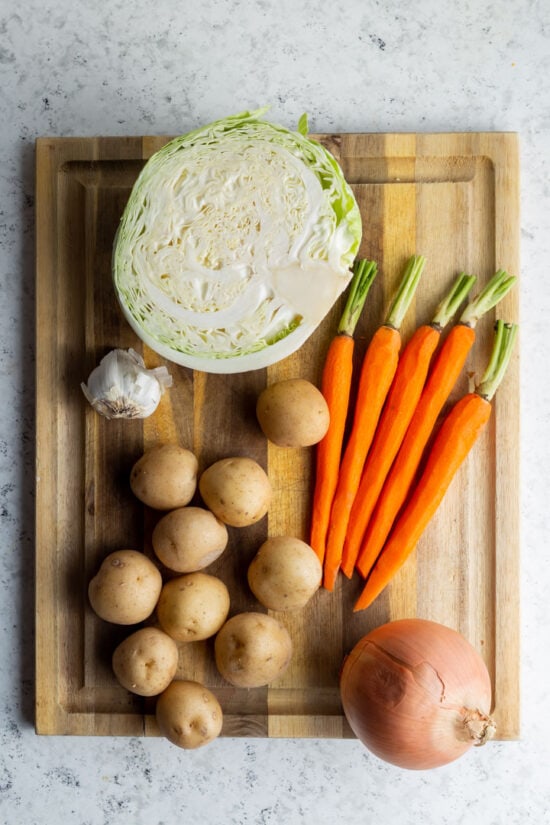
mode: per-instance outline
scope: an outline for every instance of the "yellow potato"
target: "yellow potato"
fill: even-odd
[[[164,691],[175,677],[178,665],[178,648],[176,642],[160,629],[153,627],[146,627],[136,631],[120,643],[115,650],[112,657],[112,663],[113,671],[119,683],[130,692],[143,696],[152,696],[157,695]]]
[[[171,570],[182,573],[196,572],[209,565],[219,557],[226,547],[228,540],[227,527],[211,512],[203,508],[189,506],[176,509],[163,516],[153,530],[152,541],[154,552],[161,562]]]
[[[222,732],[223,714],[221,706],[216,696],[200,683],[193,681],[177,681],[172,682],[158,698],[156,704],[156,719],[161,734],[176,746],[186,749],[194,749],[208,744]]]
[[[279,446],[296,448],[314,445],[324,437],[329,427],[330,416],[327,402],[318,388],[306,379],[296,378],[277,382],[265,388],[258,398],[256,408],[257,419],[264,434],[270,441]]]
[[[263,468],[255,460],[245,457],[231,457],[217,461],[205,470],[200,477],[199,482],[200,493],[207,507],[225,524],[236,527],[248,526],[260,520],[267,513],[272,497],[272,490],[270,482]]]
[[[283,625],[270,615],[256,612],[247,612],[235,615],[224,624],[215,639],[215,659],[218,670],[225,680],[238,687],[252,688],[269,684],[281,675],[290,663],[292,652],[292,643],[289,633]]]
[[[193,497],[197,485],[198,463],[196,456],[189,450],[174,444],[160,444],[148,449],[134,465],[130,474],[130,486],[134,494],[146,505],[157,510],[170,510],[187,505]]]
[[[157,616],[159,624],[167,634],[178,641],[187,642],[199,641],[211,637],[218,631],[225,621],[229,612],[230,602],[229,592],[226,586],[219,578],[200,572],[195,572],[170,580],[163,586],[157,606]]]
[[[300,539],[287,536],[271,537],[264,542],[248,568],[248,580],[250,588],[260,603],[269,609],[280,611],[301,609],[305,606],[320,586],[322,577],[322,568],[319,558],[311,547]]]
[[[96,574],[89,583],[88,593],[91,606],[98,616],[107,621],[117,624],[125,625],[136,624],[146,619],[153,613],[161,591],[162,579],[160,572],[153,562],[141,552],[130,550],[119,550],[110,554],[105,558]]]

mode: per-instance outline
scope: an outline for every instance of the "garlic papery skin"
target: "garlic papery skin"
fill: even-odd
[[[157,408],[164,390],[172,384],[172,378],[165,366],[147,370],[142,357],[131,348],[127,350],[115,349],[107,354],[89,376],[87,384],[82,383],[81,388],[87,400],[98,413],[109,419],[121,418],[130,419],[139,419],[149,417]]]

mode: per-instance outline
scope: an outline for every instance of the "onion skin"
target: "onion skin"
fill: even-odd
[[[340,677],[341,698],[345,715],[355,735],[376,756],[394,765],[413,770],[431,769],[454,761],[475,745],[483,744],[494,735],[495,725],[488,715],[491,707],[491,680],[485,663],[473,646],[458,632],[438,623],[420,619],[404,619],[390,622],[373,630],[359,641],[344,661]]]

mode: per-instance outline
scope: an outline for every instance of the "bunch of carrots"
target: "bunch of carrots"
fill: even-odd
[[[349,295],[336,335],[330,344],[324,366],[321,386],[332,416],[329,430],[317,449],[310,543],[323,563],[323,587],[332,591],[340,570],[350,579],[356,569],[367,582],[354,610],[368,608],[409,556],[439,505],[449,485],[489,417],[492,398],[509,362],[517,329],[516,325],[497,322],[492,358],[480,385],[455,405],[446,418],[431,448],[427,448],[440,414],[460,374],[475,340],[475,324],[505,296],[517,279],[500,269],[476,298],[467,305],[437,351],[444,328],[452,321],[477,279],[462,272],[437,308],[431,323],[419,326],[403,348],[400,330],[425,267],[424,256],[411,257],[383,324],[378,328],[370,342],[361,365],[354,409],[350,408],[354,332],[378,267],[371,261],[356,262]],[[345,444],[344,437],[348,421],[352,426]]]

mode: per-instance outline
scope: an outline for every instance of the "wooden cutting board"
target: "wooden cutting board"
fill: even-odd
[[[231,589],[231,613],[260,608],[246,586],[246,569],[259,544],[269,535],[290,534],[308,539],[313,450],[286,450],[266,444],[254,419],[255,398],[267,382],[298,375],[318,382],[324,356],[341,310],[341,300],[300,352],[269,369],[227,377],[197,373],[167,363],[175,383],[154,415],[144,421],[107,421],[91,411],[79,387],[109,348],[130,346],[142,352],[149,366],[163,361],[141,345],[121,316],[110,283],[112,239],[129,193],[144,160],[168,140],[164,137],[108,138],[45,138],[37,140],[37,273],[36,654],[36,731],[44,734],[155,735],[154,701],[132,696],[116,683],[109,667],[112,650],[131,631],[100,621],[87,605],[87,585],[106,553],[125,546],[150,552],[150,532],[157,516],[143,508],[130,492],[128,478],[131,465],[149,444],[173,440],[196,451],[201,468],[225,455],[250,455],[266,467],[276,492],[268,518],[248,529],[231,530],[230,547],[208,571],[221,576]],[[501,740],[519,736],[519,578],[518,473],[519,385],[517,352],[496,398],[492,422],[455,479],[430,527],[402,571],[367,611],[351,612],[362,582],[340,580],[334,593],[320,591],[302,612],[280,616],[293,637],[295,652],[289,671],[271,687],[245,691],[225,684],[213,665],[211,641],[180,645],[179,677],[202,681],[217,693],[224,710],[223,736],[352,737],[341,710],[337,676],[344,656],[367,631],[391,619],[416,616],[439,621],[462,632],[484,656],[494,684],[494,715]],[[379,322],[407,258],[414,253],[426,255],[427,267],[403,330],[406,339],[417,324],[427,321],[461,269],[478,276],[478,291],[499,267],[519,275],[518,138],[512,133],[467,133],[463,134],[350,134],[317,136],[339,160],[361,207],[364,231],[360,255],[377,260],[380,270],[358,329],[357,364]],[[495,316],[517,321],[519,285],[478,327],[477,342],[451,401],[469,388],[473,374],[479,376],[487,361]]]

